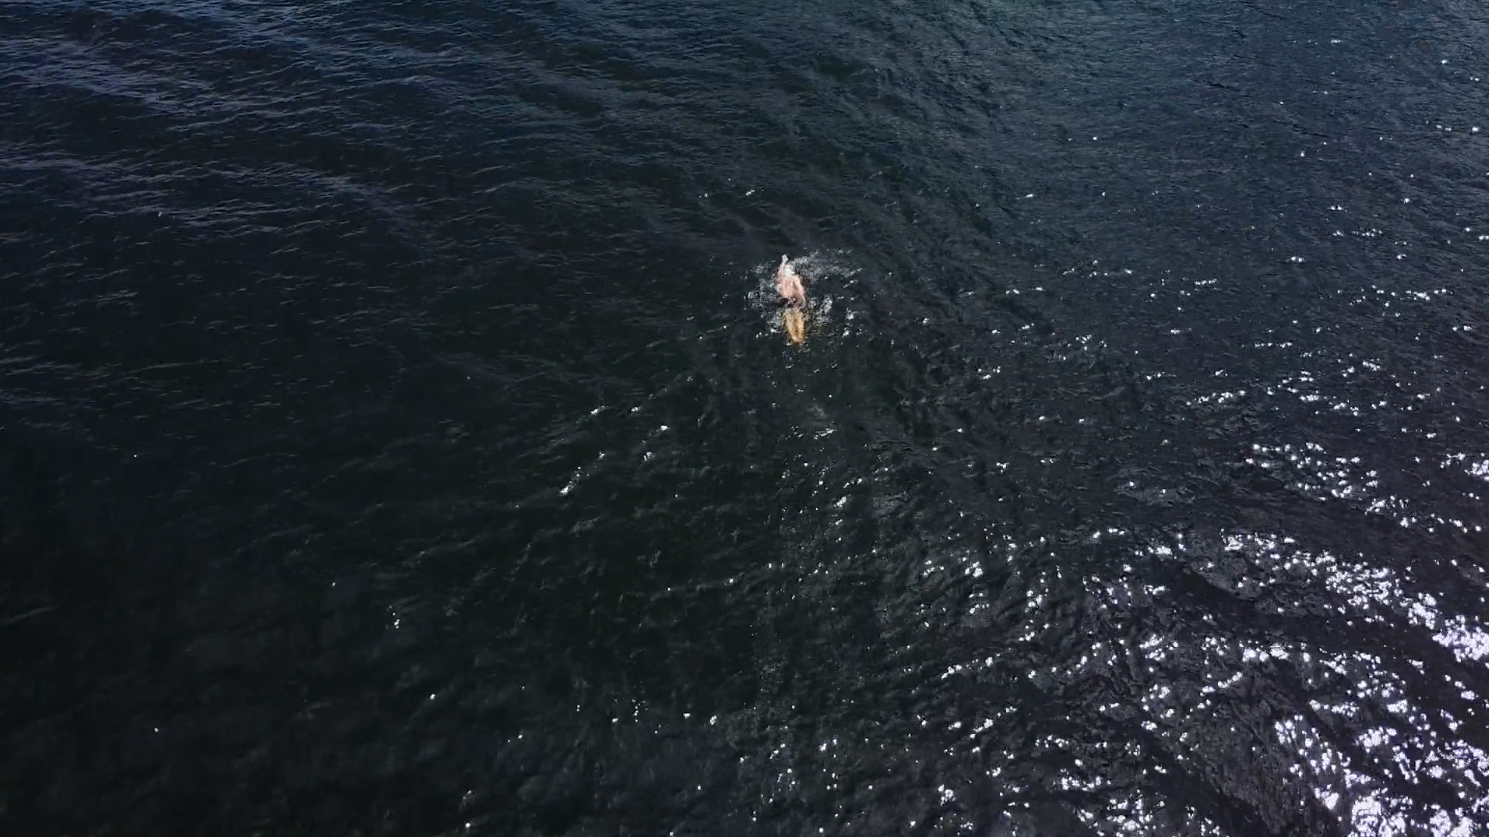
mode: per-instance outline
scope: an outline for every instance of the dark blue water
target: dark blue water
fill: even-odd
[[[1479,3],[762,2],[35,2],[0,2],[0,833],[22,835],[1238,835],[1480,835],[1489,827],[1489,511],[1489,12]],[[797,257],[811,296],[807,342],[787,344],[769,280],[782,252]]]

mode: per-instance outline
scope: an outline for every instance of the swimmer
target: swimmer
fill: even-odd
[[[775,276],[777,289],[787,306],[782,315],[782,323],[790,342],[794,344],[802,344],[805,340],[806,314],[806,295],[802,280],[791,265],[788,256],[784,255]]]
[[[777,290],[788,304],[804,307],[806,303],[805,291],[800,277],[790,263],[788,256],[783,255],[780,265],[775,275]]]
[[[806,317],[805,313],[801,308],[793,306],[785,309],[782,314],[782,322],[790,343],[798,345],[804,343],[805,339]]]

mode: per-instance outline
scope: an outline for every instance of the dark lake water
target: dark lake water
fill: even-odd
[[[927,2],[231,2],[10,2],[0,6],[0,825],[4,835],[989,835],[1468,836],[1489,833],[1489,96],[1489,8],[1467,0],[1356,3],[931,0]],[[796,257],[811,296],[806,343],[788,344],[769,280],[782,253]]]

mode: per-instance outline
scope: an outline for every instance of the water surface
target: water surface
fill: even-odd
[[[1476,3],[764,2],[42,2],[0,5],[0,648],[0,823],[15,834],[484,834],[1473,835],[1489,818],[1486,490],[1489,474],[1485,267],[1489,244],[1489,15]],[[787,346],[768,284],[782,252],[802,258],[814,306],[807,344]]]

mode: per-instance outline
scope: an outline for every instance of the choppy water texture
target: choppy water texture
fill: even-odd
[[[0,3],[0,649],[0,830],[7,834],[544,835],[1477,835],[1489,821],[1488,400],[1484,372],[1489,342],[1489,14],[1480,3],[823,2],[48,2]],[[807,344],[788,347],[768,291],[781,252],[803,257],[814,308]]]

